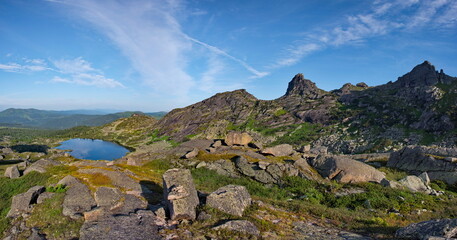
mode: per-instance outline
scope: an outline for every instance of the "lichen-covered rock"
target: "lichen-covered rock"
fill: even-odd
[[[132,213],[128,215],[110,216],[106,216],[96,221],[86,221],[81,228],[80,233],[80,240],[112,240],[116,239],[131,240],[155,240],[161,239],[158,233],[158,228],[155,222],[156,216],[150,211],[141,210],[136,213]]]
[[[256,226],[252,223],[246,220],[231,220],[213,228],[213,229],[217,230],[219,229],[223,229],[227,230],[240,232],[249,234],[254,235],[258,235],[261,233],[260,232]]]
[[[91,192],[87,186],[74,177],[69,175],[57,183],[66,185],[69,188],[66,192],[63,204],[62,203],[63,209],[63,214],[72,218],[75,219],[82,217],[85,212],[89,211],[97,205],[94,199],[91,194]]]
[[[405,187],[409,190],[413,192],[423,192],[428,193],[430,189],[423,181],[422,179],[416,176],[410,175],[411,176],[406,176],[406,177],[398,181],[398,183]]]
[[[94,195],[97,206],[102,207],[110,207],[117,203],[117,202],[121,200],[123,194],[117,189],[115,188],[103,187],[99,187],[96,191]]]
[[[197,148],[194,148],[193,150],[185,154],[182,158],[189,159],[196,157],[198,155],[199,151]]]
[[[25,169],[24,174],[25,175],[33,171],[36,171],[42,173],[46,172],[46,169],[51,166],[61,165],[60,164],[60,163],[56,161],[47,159],[42,159],[35,162],[29,166]]]
[[[293,154],[294,152],[293,148],[291,145],[287,144],[282,144],[272,147],[266,148],[260,152],[262,152],[262,154],[269,154],[275,156],[289,156]]]
[[[8,212],[7,217],[9,217],[14,218],[19,216],[23,213],[27,213],[31,211],[32,207],[33,204],[37,203],[37,200],[40,194],[46,190],[43,186],[36,186],[31,188],[26,192],[21,194],[19,194],[13,197],[10,211]]]
[[[17,165],[13,165],[15,166],[8,167],[5,171],[5,172],[4,176],[12,179],[15,179],[20,177],[20,173],[18,168]]]
[[[185,219],[194,220],[196,217],[196,208],[199,203],[197,192],[189,169],[168,169],[163,175],[163,181],[164,197],[168,210],[170,214],[170,219],[175,220]]]
[[[449,239],[457,237],[457,219],[438,219],[416,223],[411,224],[406,227],[397,230],[396,234],[396,238],[409,239],[428,239],[431,237],[441,237],[447,239]]]
[[[228,132],[225,138],[225,142],[228,146],[239,145],[247,146],[249,143],[253,141],[253,139],[248,133],[242,132]]]
[[[241,217],[245,209],[250,205],[252,200],[250,195],[244,186],[231,185],[227,185],[218,189],[207,197],[206,202],[207,206],[217,209],[226,213]]]
[[[336,156],[325,156],[321,155],[311,161],[311,165],[325,178],[345,183],[370,182],[375,182],[379,183],[385,178],[385,174],[381,172],[373,167],[361,162],[356,161],[346,157]]]

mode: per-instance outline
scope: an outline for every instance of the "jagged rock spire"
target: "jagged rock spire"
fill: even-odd
[[[456,79],[445,74],[442,69],[439,73],[435,68],[429,61],[424,61],[423,63],[416,66],[408,73],[399,78],[398,78],[397,82],[403,86],[415,87],[420,86],[431,86],[436,84],[440,82],[443,83],[450,83]]]
[[[313,99],[318,98],[322,95],[322,91],[318,88],[317,88],[315,83],[307,79],[305,79],[302,73],[299,73],[294,76],[294,78],[289,82],[288,87],[285,96],[302,96],[307,97]]]

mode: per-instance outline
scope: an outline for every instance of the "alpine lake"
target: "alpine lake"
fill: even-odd
[[[55,148],[62,150],[70,150],[69,154],[75,158],[79,159],[92,160],[106,160],[111,161],[122,157],[126,155],[129,151],[128,149],[115,143],[96,139],[87,139],[75,138],[60,143],[61,145]]]

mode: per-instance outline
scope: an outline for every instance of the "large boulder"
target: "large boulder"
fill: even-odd
[[[256,226],[252,223],[246,220],[233,220],[224,223],[213,228],[213,229],[217,230],[221,229],[245,233],[253,235],[258,235],[261,233],[260,232]]]
[[[168,169],[163,175],[163,180],[164,198],[170,215],[170,219],[175,220],[179,220],[183,219],[194,220],[196,217],[196,208],[199,203],[197,192],[189,169]]]
[[[406,227],[398,229],[396,233],[396,238],[407,239],[431,239],[431,237],[435,237],[445,239],[454,239],[457,235],[457,219],[438,219],[416,223],[411,224]]]
[[[12,202],[11,208],[7,215],[7,217],[15,218],[16,217],[20,216],[21,214],[30,212],[33,206],[33,204],[36,204],[38,199],[39,195],[45,191],[45,188],[42,186],[37,186],[30,188],[27,192],[20,194],[19,194],[13,197]]]
[[[280,157],[281,156],[289,156],[293,154],[294,152],[294,151],[292,146],[288,144],[282,144],[272,147],[266,148],[260,152],[262,152],[262,154],[266,154]]]
[[[156,219],[155,215],[150,211],[141,210],[136,213],[132,213],[128,215],[107,216],[97,221],[86,221],[80,229],[80,240],[111,240],[115,239],[132,240],[154,240],[162,239],[158,233],[158,228],[155,223]]]
[[[416,176],[413,175],[407,176],[397,182],[409,190],[413,192],[424,192],[428,193],[430,191],[430,187],[426,185],[422,179]]]
[[[58,183],[66,186],[69,188],[66,192],[63,204],[62,203],[63,209],[63,214],[72,218],[75,219],[82,217],[84,213],[89,211],[97,205],[94,199],[91,194],[91,192],[87,186],[79,181],[78,179],[72,176],[68,175]]]
[[[5,171],[5,172],[4,176],[12,179],[18,178],[20,177],[20,173],[18,168],[17,165],[13,165],[15,166],[8,167]]]
[[[341,182],[346,183],[369,182],[375,182],[379,183],[385,178],[385,174],[378,170],[373,167],[366,164],[346,157],[338,156],[328,156],[320,155],[314,159],[310,162],[313,167],[320,173],[322,177]]]
[[[457,183],[457,163],[451,160],[457,157],[457,148],[444,148],[436,147],[414,146],[407,146],[400,150],[392,153],[386,166],[416,173],[427,172],[431,180],[441,180],[451,184]]]
[[[253,139],[248,133],[242,132],[228,132],[225,138],[225,142],[228,146],[239,145],[247,146],[249,143],[253,141]]]
[[[207,196],[206,203],[207,206],[217,209],[223,212],[237,216],[242,216],[244,211],[251,203],[251,197],[249,193],[244,186],[231,185],[227,185],[218,189],[214,192]]]
[[[56,161],[52,160],[44,159],[42,159],[35,162],[25,169],[24,174],[25,175],[33,171],[36,171],[42,173],[46,172],[46,169],[51,166],[61,165],[60,164],[60,163]]]

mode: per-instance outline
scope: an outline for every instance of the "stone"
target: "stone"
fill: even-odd
[[[355,85],[358,87],[364,88],[368,88],[368,85],[366,83],[362,82],[358,83]]]
[[[45,188],[42,186],[37,186],[30,188],[27,192],[20,194],[19,194],[13,197],[11,206],[10,210],[7,215],[7,217],[14,218],[18,217],[19,216],[24,213],[28,213],[32,210],[33,206],[33,204],[36,204],[38,199],[39,195],[45,191]]]
[[[218,174],[235,178],[240,177],[240,176],[234,165],[230,160],[221,159],[211,163],[206,163],[206,168],[210,170],[216,171]]]
[[[140,197],[130,194],[122,194],[121,197],[120,201],[119,201],[114,205],[109,208],[109,212],[116,215],[128,215],[128,214],[136,212],[138,210],[142,210],[147,209],[148,205],[146,200]]]
[[[444,160],[450,162],[457,162],[457,157],[445,157]]]
[[[260,152],[263,154],[267,154],[280,157],[281,156],[289,156],[293,154],[294,152],[293,148],[291,145],[287,144],[282,144],[272,147],[266,148]]]
[[[302,153],[309,153],[311,149],[311,146],[308,144],[309,145],[305,145],[301,147],[298,151]]]
[[[249,143],[253,141],[253,139],[248,133],[242,132],[228,132],[226,136],[224,141],[228,146],[239,145],[247,146]]]
[[[20,173],[17,165],[13,165],[15,166],[8,167],[5,171],[4,176],[12,179],[15,179],[20,177]]]
[[[410,175],[412,176],[407,176],[404,178],[398,181],[401,185],[405,187],[409,190],[413,192],[428,192],[429,188],[427,185],[425,185],[422,179],[416,176]]]
[[[75,219],[82,217],[84,212],[89,211],[97,205],[94,199],[91,194],[91,192],[87,186],[79,181],[79,180],[72,176],[67,176],[57,184],[63,184],[69,188],[66,192],[63,204],[62,203],[63,209],[63,215],[68,216]]]
[[[220,140],[216,140],[211,146],[211,147],[216,148],[223,146],[222,145],[222,141]]]
[[[85,221],[80,230],[80,240],[111,240],[115,239],[132,240],[157,240],[162,239],[158,233],[158,226],[155,224],[156,216],[150,211],[141,210],[136,213],[132,213],[128,215],[111,216],[107,216],[96,221]]]
[[[165,207],[161,205],[153,205],[155,206],[150,206],[149,208],[156,216],[157,217],[162,219],[166,219],[166,214]]]
[[[169,212],[171,220],[181,220],[185,219],[190,220],[195,220],[196,216],[196,208],[199,203],[197,192],[189,169],[174,169],[170,169],[165,172],[162,177],[163,179],[164,199],[165,199],[166,206]]]
[[[60,163],[56,161],[52,160],[45,159],[41,159],[33,163],[25,169],[24,174],[25,175],[33,171],[36,171],[41,173],[45,173],[47,168],[51,166],[61,165],[60,164]]]
[[[294,165],[297,170],[298,168],[299,173],[298,174],[300,177],[305,178],[309,180],[313,180],[317,181],[322,180],[322,177],[317,173],[315,169],[311,167],[306,159],[302,158],[296,160],[293,165]]]
[[[424,184],[428,186],[430,183],[430,179],[427,173],[428,172],[424,172],[418,176],[423,182]]]
[[[327,155],[328,153],[328,148],[323,146],[318,146],[320,147],[315,147],[310,150],[311,155],[312,154],[319,155]]]
[[[206,167],[207,165],[207,163],[203,161],[201,162],[199,162],[196,166],[197,170],[199,168]]]
[[[319,173],[322,177],[338,181],[344,183],[373,182],[379,183],[385,178],[385,174],[380,171],[369,165],[346,157],[340,156],[328,156],[321,155],[311,160],[311,164]]]
[[[41,193],[38,197],[37,202],[37,204],[41,204],[44,200],[51,198],[55,195],[55,193],[49,192],[45,192]]]
[[[128,172],[124,172],[111,170],[100,168],[92,168],[90,169],[82,169],[78,170],[79,173],[90,174],[102,174],[108,177],[111,181],[111,182],[115,187],[123,189],[130,191],[135,191],[141,193],[143,190],[140,184],[129,176]]]
[[[270,166],[270,163],[268,162],[262,161],[260,161],[257,163],[259,168],[264,170],[266,169],[269,164]]]
[[[383,179],[380,183],[382,186],[387,187],[388,187],[396,189],[400,189],[404,188],[403,185],[402,185],[396,181],[392,180]]]
[[[29,236],[27,240],[46,240],[45,236],[42,234],[40,234],[38,229],[34,228],[31,229],[32,232],[30,236]]]
[[[208,220],[212,218],[212,215],[209,214],[203,211],[199,213],[197,219],[199,221],[204,221]]]
[[[115,188],[103,187],[99,187],[96,191],[94,195],[95,201],[99,207],[109,207],[114,205],[121,200],[123,194],[117,189]]]
[[[430,239],[430,237],[440,237],[448,239],[457,237],[457,219],[437,219],[433,220],[416,223],[411,224],[403,228],[400,228],[396,233],[396,238],[409,239]]]
[[[193,150],[185,154],[182,158],[187,159],[193,158],[197,156],[199,152],[200,151],[196,148],[193,149]]]
[[[231,220],[233,221],[228,221],[224,223],[213,228],[214,229],[216,230],[223,229],[227,230],[240,232],[258,236],[260,232],[256,226],[252,223],[246,220]]]
[[[226,213],[237,216],[242,216],[245,209],[251,205],[252,200],[250,194],[244,186],[231,185],[227,185],[218,189],[214,192],[207,196],[206,203],[207,206],[214,208]]]

